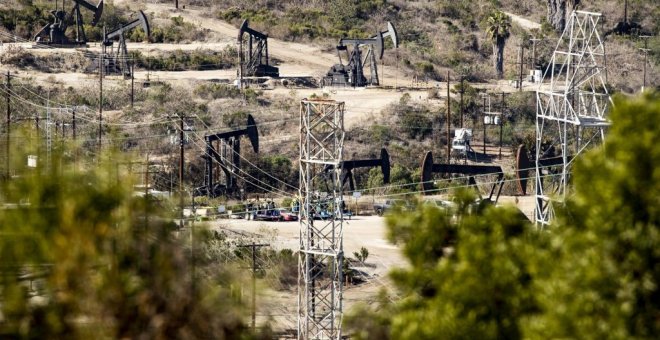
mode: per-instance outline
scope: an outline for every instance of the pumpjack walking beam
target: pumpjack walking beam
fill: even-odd
[[[352,170],[357,168],[380,167],[383,175],[383,184],[389,184],[390,180],[390,164],[389,155],[386,149],[382,148],[380,158],[374,159],[355,160],[345,161],[341,163],[342,172],[340,178],[343,187],[348,181],[350,191],[355,191],[355,183]],[[330,170],[334,169],[334,165],[329,165],[324,168],[324,173],[328,174]]]
[[[433,163],[432,151],[426,152],[426,154],[422,163],[421,179],[422,183],[422,190],[424,193],[428,193],[433,190],[432,179],[433,173],[450,174],[461,174],[469,176],[468,180],[471,185],[477,185],[474,175],[497,175],[497,180],[493,183],[487,200],[492,200],[495,194],[495,198],[494,202],[497,202],[502,190],[504,182],[504,176],[503,169],[499,166],[471,165],[447,164],[437,164]],[[494,192],[497,188],[497,193]]]
[[[248,136],[255,153],[259,153],[259,141],[257,125],[253,117],[248,115],[246,128],[221,133],[205,135],[206,149],[206,154],[203,156],[206,161],[206,169],[205,184],[203,188],[200,188],[199,193],[204,193],[210,197],[215,197],[219,195],[213,175],[213,161],[217,162],[224,173],[226,178],[225,187],[225,193],[232,193],[236,188],[236,183],[233,175],[240,166],[240,136]],[[229,147],[230,156],[228,158],[226,152],[220,152],[213,147],[213,141],[223,141],[222,149]]]
[[[384,39],[388,37],[392,40],[393,46],[397,49],[399,40],[395,27],[391,22],[388,22],[386,31],[379,32],[373,37],[365,39],[341,38],[336,48],[339,60],[339,64],[332,66],[323,82],[329,85],[350,85],[355,87],[359,87],[369,85],[379,85],[380,83],[378,75],[377,60],[381,60],[384,54]],[[370,73],[370,78],[366,79],[364,69],[365,65],[369,65]],[[343,64],[341,55],[344,50],[347,54],[347,65]],[[362,48],[366,48],[364,58]]]

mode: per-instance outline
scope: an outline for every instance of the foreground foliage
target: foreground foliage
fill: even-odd
[[[617,98],[611,114],[613,124],[603,149],[596,149],[582,156],[574,170],[573,185],[575,191],[550,230],[539,232],[511,208],[468,209],[473,198],[460,194],[458,208],[449,211],[427,206],[407,214],[394,214],[388,217],[389,239],[400,244],[410,264],[409,268],[392,271],[391,277],[403,298],[393,302],[384,291],[377,308],[363,306],[349,318],[348,323],[358,339],[424,339],[449,338],[485,339],[556,338],[653,338],[660,334],[660,266],[660,232],[660,174],[657,170],[660,159],[660,126],[647,123],[656,121],[660,111],[660,96],[656,93],[633,99]]]
[[[214,268],[212,276],[201,275],[209,264],[201,255],[196,270],[185,232],[177,237],[176,226],[167,218],[168,207],[150,198],[135,197],[125,175],[121,175],[119,164],[123,163],[114,155],[112,167],[108,164],[93,170],[74,170],[71,166],[58,167],[67,163],[65,158],[52,160],[49,171],[23,169],[23,177],[13,179],[2,186],[2,208],[0,215],[0,338],[76,339],[105,338],[196,339],[200,338],[231,339],[251,337],[242,322],[243,312],[238,296],[238,286],[227,268]],[[210,239],[202,233],[197,238],[194,250],[208,248]]]

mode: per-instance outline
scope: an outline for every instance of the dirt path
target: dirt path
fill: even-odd
[[[512,19],[512,21],[516,23],[522,27],[527,30],[537,29],[541,29],[541,24],[527,19],[521,16],[508,12],[503,12],[507,15]]]
[[[387,229],[384,218],[376,216],[356,216],[350,220],[345,221],[343,227],[344,252],[347,257],[353,257],[353,253],[359,251],[361,247],[368,248],[369,254],[365,265],[354,268],[368,274],[367,282],[359,285],[346,285],[343,290],[344,312],[350,312],[358,303],[374,304],[382,288],[387,288],[390,294],[397,292],[387,275],[392,269],[406,267],[408,263],[398,246],[390,244],[386,237]],[[210,222],[211,229],[219,229],[251,235],[260,235],[266,238],[271,247],[275,249],[299,249],[299,222],[265,222],[223,219]],[[297,296],[295,286],[292,290],[284,291],[276,290],[269,287],[267,282],[261,282],[257,308],[258,324],[271,320],[276,330],[295,329],[296,325],[297,303]],[[520,197],[504,196],[500,198],[500,204],[516,206],[529,217],[533,215],[534,198],[530,195]]]
[[[387,276],[390,270],[394,268],[407,266],[407,262],[398,247],[391,244],[385,239],[386,229],[384,218],[376,216],[356,216],[350,220],[345,221],[343,227],[344,251],[347,257],[352,257],[353,252],[358,252],[362,246],[368,249],[369,255],[366,262],[367,266],[355,267],[368,274],[369,278],[367,282],[361,285],[344,287],[344,311],[348,312],[358,303],[373,303],[382,288],[388,288],[392,292],[392,285]],[[250,235],[260,234],[266,237],[271,247],[275,249],[299,249],[299,222],[264,222],[240,220],[224,220],[215,221],[210,223],[210,228],[229,230]],[[258,300],[258,323],[264,322],[269,319],[273,321],[276,330],[295,328],[296,323],[297,305],[296,301],[297,297],[295,287],[289,291],[279,291],[270,288],[267,282],[261,282],[260,296]]]
[[[306,44],[284,41],[269,37],[268,44],[270,54],[277,59],[281,60],[280,71],[283,76],[307,76],[320,77],[334,64],[338,62],[336,55],[323,51],[321,47],[310,44]],[[206,17],[202,10],[197,8],[189,8],[176,11],[171,5],[161,4],[134,5],[145,8],[147,12],[153,12],[158,19],[167,16],[172,17],[181,16],[187,21],[210,30],[215,34],[215,42],[187,44],[177,44],[173,46],[166,46],[169,44],[156,44],[158,50],[208,48],[212,49],[236,43],[238,29],[230,24],[218,19]],[[398,77],[403,81],[405,74],[396,71],[390,66],[380,73],[384,84],[394,84]],[[123,3],[127,1],[116,1],[116,3]],[[137,48],[143,48],[137,44]]]

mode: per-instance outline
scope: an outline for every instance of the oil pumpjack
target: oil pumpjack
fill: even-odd
[[[141,11],[137,11],[137,19],[110,32],[106,33],[104,27],[103,54],[106,58],[104,74],[123,74],[125,78],[131,78],[132,70],[128,62],[129,58],[125,35],[125,33],[129,32],[134,29],[140,27],[145,34],[147,41],[150,36],[150,26],[146,15]],[[118,40],[118,45],[115,52],[114,50],[107,54],[107,47],[112,47],[114,44],[114,40]]]
[[[53,17],[53,21],[42,28],[34,37],[36,44],[44,44],[59,47],[78,47],[87,45],[87,38],[84,29],[84,24],[81,9],[87,9],[93,13],[93,17],[90,25],[93,27],[97,25],[102,15],[104,5],[102,0],[96,6],[84,0],[72,0],[75,4],[68,14],[64,9],[64,0],[62,2],[62,9],[60,9],[56,1],[56,9],[50,12]],[[73,40],[66,36],[66,31],[73,23],[76,27],[76,38]]]

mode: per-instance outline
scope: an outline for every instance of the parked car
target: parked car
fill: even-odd
[[[396,205],[400,205],[404,207],[404,209],[408,209],[410,208],[410,204],[406,201],[401,199],[389,199],[382,203],[378,203],[374,204],[373,208],[375,212],[378,216],[382,216],[387,210],[389,210]]]
[[[292,212],[288,211],[280,211],[280,215],[281,215],[283,221],[297,221],[298,219],[298,215]]]
[[[353,212],[349,210],[344,210],[342,213],[344,218],[348,217],[349,221],[352,218],[353,214]]]
[[[322,210],[318,212],[313,213],[315,214],[313,215],[315,220],[325,220],[329,219],[333,217],[333,214],[332,214],[326,210]]]
[[[268,221],[279,221],[283,220],[283,218],[279,210],[258,210],[254,213],[253,218],[253,220]]]

